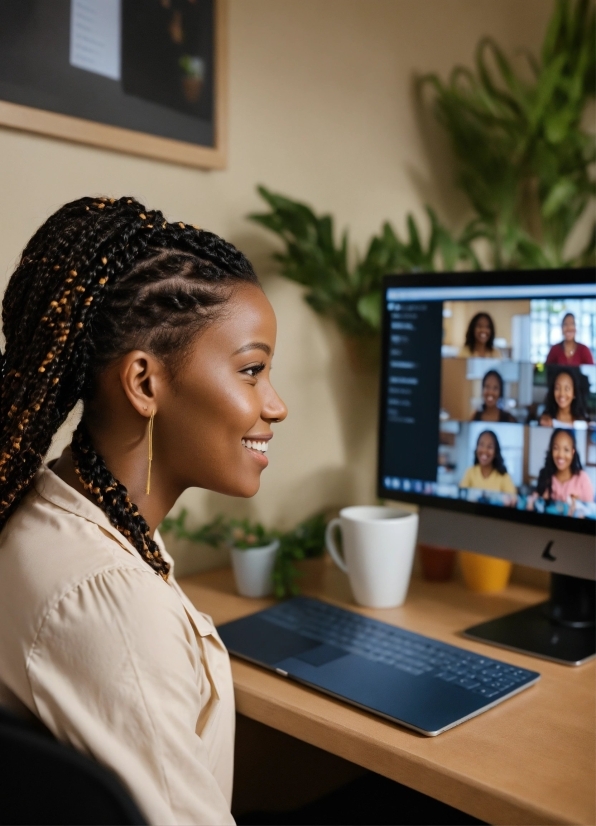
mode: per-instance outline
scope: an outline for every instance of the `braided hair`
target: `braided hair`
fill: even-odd
[[[172,377],[198,331],[215,319],[239,282],[259,284],[251,265],[237,249],[215,235],[183,223],[168,223],[160,211],[149,211],[133,198],[101,198],[81,198],[62,207],[39,228],[27,245],[6,290],[1,313],[7,349],[0,359],[0,531],[30,488],[55,433],[79,399],[92,399],[98,376],[111,361],[134,349],[146,349],[160,359]],[[149,526],[129,496],[125,486],[115,479],[94,447],[87,425],[81,420],[71,443],[75,471],[82,485],[113,524],[156,572],[167,578],[169,567],[150,535]]]

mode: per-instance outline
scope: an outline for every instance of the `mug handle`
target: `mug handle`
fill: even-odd
[[[327,525],[325,533],[325,541],[326,547],[330,554],[333,560],[342,571],[348,574],[348,569],[344,560],[341,556],[337,548],[333,534],[336,527],[341,526],[341,522],[340,518],[333,518]]]

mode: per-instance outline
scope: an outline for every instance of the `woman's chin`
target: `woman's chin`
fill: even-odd
[[[236,480],[224,489],[217,491],[229,496],[240,498],[251,498],[260,490],[260,474],[258,477],[244,480]]]

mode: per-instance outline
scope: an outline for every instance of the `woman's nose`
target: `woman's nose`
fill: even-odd
[[[265,402],[262,414],[262,418],[271,422],[282,422],[287,416],[288,411],[286,405],[273,388],[270,385],[270,391]]]

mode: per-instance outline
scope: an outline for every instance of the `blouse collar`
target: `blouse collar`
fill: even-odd
[[[42,465],[35,477],[34,487],[38,495],[60,508],[83,518],[97,525],[112,537],[128,552],[140,558],[137,550],[110,522],[106,514],[85,496],[63,480],[46,465]],[[173,573],[173,560],[166,550],[158,531],[155,531],[154,540],[158,546],[163,557],[171,565],[170,569]]]

